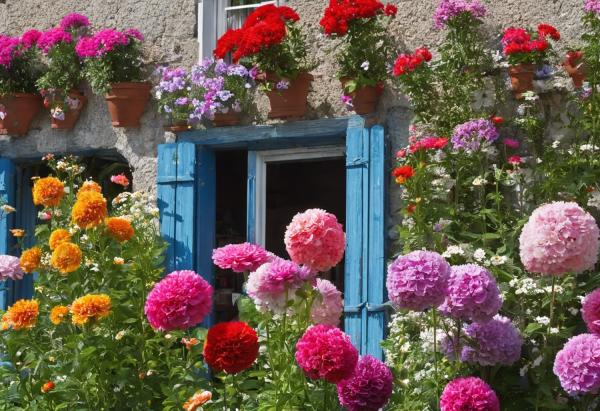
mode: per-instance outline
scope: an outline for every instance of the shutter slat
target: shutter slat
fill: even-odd
[[[160,231],[162,236],[168,244],[165,259],[165,268],[167,272],[175,271],[175,249],[176,233],[175,229],[176,211],[175,213],[176,197],[177,165],[177,144],[160,144],[158,148],[157,180],[158,184],[157,189],[157,203],[160,213]]]
[[[15,168],[14,164],[10,159],[4,158],[0,158],[0,198],[1,202],[6,203],[15,207]],[[12,228],[14,214],[5,215],[0,216],[0,254],[9,254],[10,248],[10,242],[11,238],[9,234],[9,229]],[[4,289],[7,284],[4,282],[0,282],[0,286],[3,290],[0,293],[0,309],[4,310],[6,309],[8,294]]]
[[[194,269],[194,257],[195,203],[195,187],[196,157],[196,146],[192,143],[177,143],[177,176],[175,200],[175,236],[174,247],[175,269],[180,270],[189,270]]]

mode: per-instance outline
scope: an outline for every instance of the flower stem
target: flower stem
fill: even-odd
[[[436,398],[440,398],[439,379],[438,359],[437,350],[437,330],[438,322],[437,311],[435,307],[431,311],[432,322],[433,328],[433,351],[435,387],[436,393]],[[439,409],[439,403],[436,402],[436,409]]]

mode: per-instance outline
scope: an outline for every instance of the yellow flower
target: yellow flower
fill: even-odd
[[[11,229],[10,231],[13,236],[17,238],[24,237],[26,232],[22,229]]]
[[[16,302],[7,310],[2,319],[2,328],[4,328],[6,323],[8,327],[11,327],[15,330],[28,329],[34,327],[36,324],[39,312],[39,305],[37,300],[27,300],[21,299]]]
[[[55,229],[51,234],[49,238],[49,245],[51,250],[53,250],[57,248],[61,243],[70,242],[71,240],[71,236],[69,232],[67,230],[63,229]]]
[[[183,409],[186,411],[196,411],[201,406],[210,401],[212,397],[212,393],[208,391],[197,391],[192,397],[191,396],[185,404],[184,402]]]
[[[72,218],[74,223],[81,228],[90,228],[98,226],[103,222],[107,215],[107,203],[105,198],[100,193],[93,191],[87,191],[80,194],[72,209]]]
[[[34,186],[32,191],[33,197],[33,201],[35,205],[41,205],[48,207],[57,206],[60,202],[65,194],[64,185],[60,180],[54,177],[48,177],[35,180]]]
[[[79,198],[82,193],[87,192],[94,191],[92,192],[102,193],[102,189],[101,189],[100,185],[93,181],[89,180],[84,182],[79,190],[78,190],[77,194],[77,198]]]
[[[20,258],[20,265],[23,271],[27,273],[31,273],[39,267],[41,259],[41,255],[42,255],[41,251],[38,247],[34,247],[23,251],[23,252]]]
[[[69,313],[69,309],[68,307],[59,305],[60,306],[57,306],[53,307],[50,313],[50,321],[55,325],[59,325],[64,320],[65,316]]]
[[[9,329],[10,328],[10,324],[8,322],[8,317],[6,312],[2,317],[0,321],[0,330],[5,331]]]
[[[122,217],[111,217],[106,220],[106,225],[109,235],[118,241],[121,242],[127,241],[133,237],[135,233],[133,228],[130,222],[126,219]]]
[[[111,308],[111,300],[109,296],[104,294],[96,295],[90,294],[79,298],[74,301],[71,306],[72,322],[76,325],[85,325],[90,319],[94,320],[98,320],[109,315]]]
[[[51,260],[51,265],[63,274],[68,274],[78,269],[82,260],[82,253],[80,249],[77,245],[70,243],[65,243],[63,242],[57,246],[52,255]]]

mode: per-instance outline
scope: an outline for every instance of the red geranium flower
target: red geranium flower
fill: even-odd
[[[548,24],[540,24],[538,27],[538,34],[541,38],[545,38],[547,36],[556,41],[560,40],[561,36],[559,31],[554,27]]]
[[[224,371],[231,374],[235,374],[245,370],[252,366],[258,355],[259,345],[256,331],[243,322],[224,322],[216,325],[210,328],[207,334],[204,349],[204,355],[206,363],[216,372]]]
[[[431,61],[432,57],[432,55],[430,51],[425,47],[421,47],[423,48],[416,49],[414,54],[422,59],[427,62]]]
[[[390,3],[389,3],[385,6],[385,10],[384,11],[387,16],[396,16],[398,10],[397,7]]]
[[[534,50],[538,52],[542,52],[546,51],[549,47],[550,46],[548,42],[544,39],[538,39],[540,40],[535,40],[530,43],[532,50]]]
[[[509,157],[507,161],[509,162],[507,163],[514,165],[518,165],[522,163],[522,159],[520,156],[516,155]]]
[[[500,125],[504,123],[504,118],[500,116],[493,116],[492,115],[491,120],[495,125]]]
[[[395,15],[397,11],[396,7],[390,4],[386,6],[378,0],[330,0],[329,6],[325,9],[323,17],[320,22],[325,34],[330,35],[335,34],[341,36],[347,34],[349,25],[353,20],[362,19],[368,19],[373,18],[384,13],[389,16]]]

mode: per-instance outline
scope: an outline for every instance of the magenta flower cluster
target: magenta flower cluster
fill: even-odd
[[[354,371],[350,377],[341,381],[337,385],[338,398],[342,406],[349,411],[377,411],[386,405],[392,393],[393,376],[390,370],[384,363],[369,355],[361,357],[358,362]]]
[[[582,334],[570,339],[556,356],[553,369],[555,375],[557,375],[564,390],[571,395],[597,394],[600,390],[600,337],[593,334]]]
[[[497,314],[502,304],[500,292],[495,279],[489,271],[482,267],[475,264],[452,266],[448,283],[448,291],[444,302],[439,308],[442,313],[452,318],[461,320],[483,322],[489,320]]]
[[[21,37],[21,44],[23,48],[27,50],[34,46],[37,46],[37,44],[39,40],[43,33],[40,31],[35,29],[31,29],[24,33]]]
[[[525,225],[520,236],[520,257],[525,268],[530,272],[546,275],[563,275],[569,273],[579,273],[593,268],[597,261],[599,246],[599,229],[593,217],[574,202],[555,202],[543,205],[534,211]]]
[[[142,41],[143,37],[139,31],[135,29],[129,29],[122,32],[112,29],[105,29],[96,33],[90,37],[82,37],[78,42],[76,46],[76,51],[79,57],[84,58],[89,58],[102,57],[116,49],[115,48],[129,45],[131,41]]]
[[[508,318],[498,315],[496,315],[492,320],[481,323],[472,323],[465,328],[465,334],[469,342],[468,344],[462,344],[461,360],[473,364],[478,364],[482,366],[490,366],[501,365],[510,366],[519,360],[523,343],[523,340],[518,330]]]
[[[59,44],[63,43],[68,44],[73,41],[71,34],[59,27],[50,29],[42,33],[37,42],[38,47],[43,53],[48,54],[52,48]]]
[[[586,12],[593,13],[600,15],[600,0],[585,0],[584,9]]]
[[[447,286],[451,268],[444,258],[437,253],[428,251],[415,251],[399,257],[388,267],[386,284],[390,301],[397,307],[420,311],[430,307],[436,307],[444,301],[447,291]]]
[[[153,328],[162,331],[183,330],[196,326],[202,322],[205,316],[209,314],[212,308],[212,294],[213,290],[210,284],[199,275],[192,271],[184,270],[172,272],[154,286],[147,298],[145,305],[145,313],[150,324]]]
[[[354,371],[358,361],[358,352],[352,343],[349,336],[336,327],[325,325],[315,325],[308,328],[304,334],[297,343],[295,357],[297,363],[309,378],[314,379],[321,379],[329,382],[335,384],[350,377]]]
[[[241,244],[230,244],[213,250],[212,258],[215,265],[222,269],[229,270],[240,273],[247,272],[251,272],[256,270],[265,263],[271,260],[272,255],[258,245],[246,242]]]
[[[449,382],[443,390],[440,400],[440,405],[441,411],[500,411],[500,404],[498,398],[493,390],[482,379],[475,377],[462,377]]]
[[[7,255],[0,255],[0,282],[8,279],[17,280],[22,279],[24,274],[20,266],[20,261],[18,257]]]
[[[5,67],[7,70],[11,65],[13,59],[21,54],[20,45],[21,44],[19,39],[3,35],[0,35],[0,65]]]
[[[322,324],[334,326],[339,326],[341,316],[342,316],[344,307],[342,293],[338,290],[334,284],[327,280],[319,278],[316,281],[315,289],[318,293],[311,308],[311,319],[314,324]]]
[[[345,235],[343,228],[334,215],[320,209],[310,209],[294,216],[285,233],[284,239],[287,251],[293,261],[306,266],[315,271],[325,272],[339,263],[343,257],[345,248]]]
[[[82,27],[86,27],[90,25],[89,19],[85,16],[77,13],[72,13],[67,15],[62,18],[59,25],[62,30],[67,31],[74,30],[78,29]]]
[[[586,296],[582,304],[582,315],[583,319],[586,324],[589,331],[594,334],[600,335],[600,288],[595,290]]]
[[[499,132],[491,121],[486,119],[477,119],[458,125],[455,129],[451,139],[452,144],[454,149],[459,150],[472,151],[476,151],[483,145],[491,143],[495,141],[499,138]]]
[[[477,0],[441,0],[434,14],[434,22],[436,28],[441,29],[451,20],[463,13],[469,13],[473,18],[478,19],[485,17],[486,13],[485,7]]]

